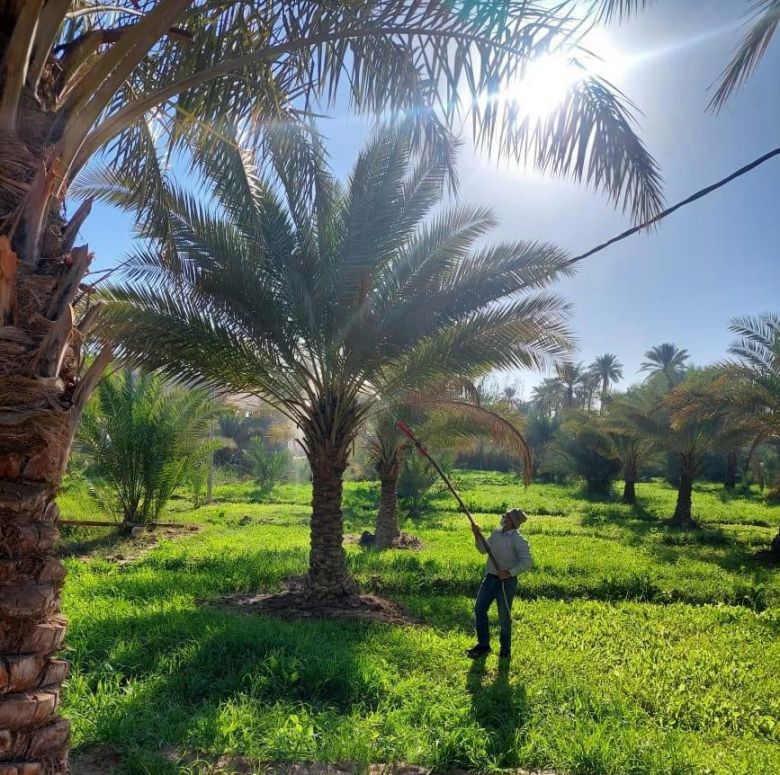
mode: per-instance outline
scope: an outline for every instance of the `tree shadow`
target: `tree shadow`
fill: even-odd
[[[271,724],[303,710],[309,715],[329,718],[348,715],[357,707],[373,712],[387,690],[380,675],[366,668],[365,652],[374,648],[369,641],[384,642],[393,628],[366,622],[315,620],[289,622],[268,616],[238,614],[206,606],[160,612],[155,602],[153,613],[118,615],[103,611],[103,615],[76,620],[69,636],[75,689],[67,689],[63,703],[67,715],[70,692],[78,692],[78,705],[96,709],[89,718],[78,717],[80,748],[106,745],[118,749],[124,762],[139,756],[153,762],[152,772],[169,772],[170,763],[158,753],[166,746],[180,752],[224,744],[227,750],[236,735],[249,750],[263,751]],[[424,657],[407,644],[401,657],[413,661]],[[225,719],[228,712],[245,719],[238,731]],[[276,758],[285,758],[284,750],[272,752]]]
[[[475,720],[486,734],[488,743],[487,747],[488,753],[498,766],[507,766],[511,764],[514,744],[517,732],[526,724],[530,714],[527,692],[524,685],[510,682],[510,660],[498,659],[498,667],[493,671],[487,671],[487,659],[483,657],[473,661],[466,678],[466,688],[471,697],[471,711]]]
[[[116,528],[99,528],[85,532],[85,528],[63,526],[61,536],[58,542],[57,553],[60,558],[89,554],[98,550],[111,548],[127,539],[127,535],[122,533]]]

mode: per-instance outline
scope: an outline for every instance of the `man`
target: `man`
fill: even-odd
[[[520,509],[512,509],[502,516],[500,529],[494,530],[487,542],[499,568],[488,556],[486,572],[477,596],[475,606],[475,617],[477,644],[466,653],[474,660],[491,652],[489,634],[488,611],[493,601],[496,599],[500,626],[500,646],[499,659],[509,659],[511,654],[511,604],[517,588],[517,575],[532,568],[532,560],[528,543],[517,530],[527,519],[527,515]],[[477,526],[472,524],[477,550],[483,554],[488,554],[485,538]]]

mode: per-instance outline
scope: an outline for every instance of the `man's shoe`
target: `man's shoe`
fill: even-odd
[[[501,649],[499,653],[499,659],[504,659],[509,660],[511,657],[511,651],[506,649]]]
[[[477,659],[487,655],[491,652],[490,646],[477,645],[466,651],[467,656],[472,659]]]

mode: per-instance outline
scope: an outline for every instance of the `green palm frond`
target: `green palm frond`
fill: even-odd
[[[244,127],[245,143],[264,149],[264,134],[273,127],[304,122],[312,111],[346,98],[353,110],[365,114],[406,117],[413,125],[413,140],[435,155],[448,147],[448,131],[472,120],[479,145],[585,182],[645,221],[661,207],[660,176],[633,127],[630,104],[609,85],[596,79],[583,80],[556,115],[541,126],[522,119],[522,112],[484,98],[522,77],[529,62],[554,50],[569,50],[576,56],[582,9],[570,1],[551,6],[524,2],[462,4],[392,0],[331,3],[274,0],[259,7],[249,3],[191,4],[175,22],[180,35],[170,35],[168,26],[132,61],[126,60],[126,76],[104,102],[96,97],[102,67],[115,49],[110,45],[99,46],[85,71],[88,77],[74,84],[83,91],[81,101],[69,106],[85,125],[85,136],[73,139],[74,173],[81,169],[98,150],[150,195],[156,182],[147,176],[150,133],[165,159],[185,148],[207,148],[221,137],[226,115],[230,125]],[[125,24],[134,25],[159,7],[119,0],[125,14],[94,13],[72,19],[63,26],[60,43],[64,44],[80,35]],[[597,6],[589,10],[594,19],[611,15]]]
[[[540,170],[555,176],[570,176],[606,193],[614,204],[631,213],[637,222],[642,222],[662,210],[661,177],[658,166],[635,131],[636,108],[626,97],[599,77],[586,77],[575,84],[569,91],[563,103],[544,120],[525,118],[518,123],[515,133],[506,139],[507,145],[501,152],[532,161]]]

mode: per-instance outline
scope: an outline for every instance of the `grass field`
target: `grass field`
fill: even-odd
[[[266,502],[255,503],[249,485],[224,485],[217,490],[219,502],[192,512],[185,500],[174,501],[167,517],[203,524],[201,532],[166,541],[131,562],[119,563],[109,557],[136,551],[132,545],[109,543],[99,531],[67,533],[63,546],[69,571],[65,597],[72,672],[67,684],[63,710],[73,720],[76,750],[102,745],[117,749],[125,773],[209,772],[208,758],[228,753],[263,761],[407,762],[435,767],[486,771],[523,766],[548,767],[574,775],[780,774],[780,573],[755,560],[754,553],[768,545],[780,522],[780,507],[767,507],[758,496],[724,497],[718,486],[702,485],[694,494],[694,513],[705,527],[693,533],[668,529],[661,520],[672,513],[675,492],[661,483],[638,485],[639,507],[585,500],[571,487],[535,485],[526,491],[508,474],[458,473],[464,497],[487,529],[507,505],[523,505],[533,515],[526,527],[537,567],[522,578],[514,613],[514,651],[509,671],[500,670],[494,655],[483,665],[470,662],[462,653],[472,643],[471,606],[482,568],[465,521],[442,493],[430,518],[404,528],[423,538],[423,551],[372,552],[349,545],[350,565],[365,589],[401,602],[426,624],[405,627],[355,622],[288,622],[231,612],[209,605],[227,593],[278,589],[286,577],[306,571],[309,491],[306,485],[280,485]],[[347,533],[356,534],[372,525],[377,492],[373,483],[346,484]],[[96,506],[75,482],[61,496],[62,512],[76,518],[95,517]],[[204,762],[178,765],[172,752],[197,752]]]

